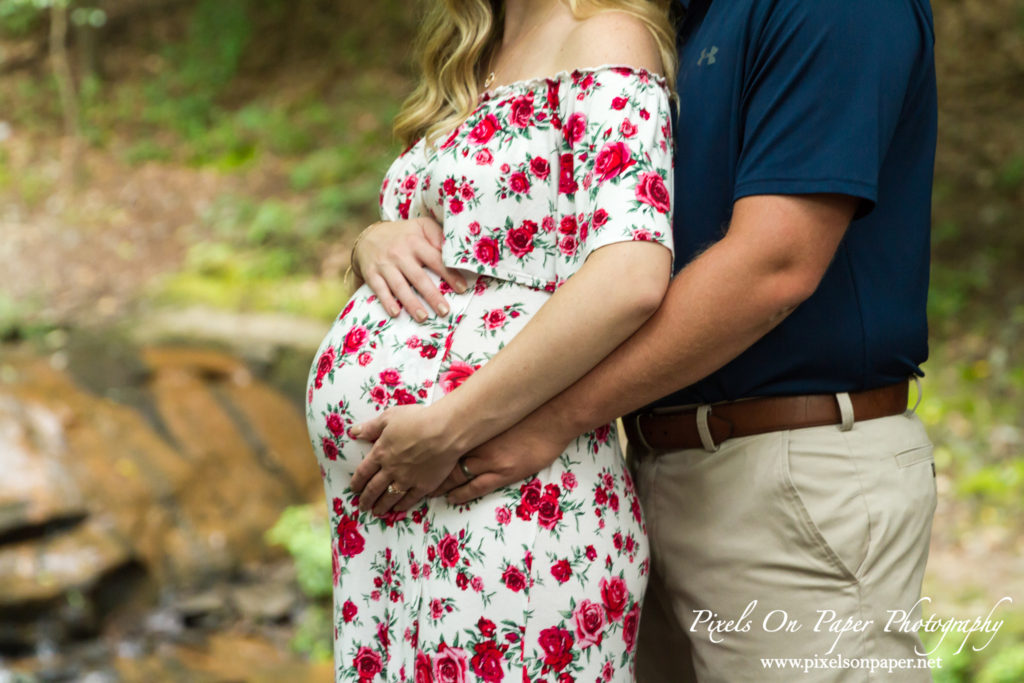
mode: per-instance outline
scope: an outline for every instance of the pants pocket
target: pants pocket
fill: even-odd
[[[934,462],[934,452],[933,445],[929,443],[900,452],[895,455],[896,462],[902,468],[907,468],[923,462]]]
[[[936,475],[933,444],[929,443],[896,453],[895,458],[898,472],[897,476],[901,493],[911,511],[925,511],[930,528],[930,521],[937,504]],[[904,523],[911,524],[917,521],[916,514],[912,514]]]
[[[784,482],[788,488],[796,517],[812,546],[810,550],[829,563],[845,581],[856,582],[867,556],[871,538],[871,523],[870,514],[856,462],[838,433],[822,433],[823,439],[809,439],[807,434],[803,434],[797,439],[790,439],[785,443],[782,455]]]

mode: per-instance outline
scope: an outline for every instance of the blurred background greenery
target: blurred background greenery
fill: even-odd
[[[222,323],[277,315],[269,344],[298,350],[270,371],[271,379],[299,404],[314,335],[291,339],[287,332],[310,320],[325,328],[350,293],[342,279],[352,239],[375,215],[380,178],[399,149],[389,125],[412,81],[409,44],[417,24],[416,4],[395,0],[0,0],[0,337],[8,348],[27,345],[41,354],[60,354],[67,339],[82,330],[122,336],[159,329],[193,341],[223,344],[245,355]],[[940,501],[925,592],[934,599],[925,614],[981,616],[1004,594],[1015,599],[1007,624],[990,646],[978,652],[947,640],[938,650],[947,663],[935,680],[999,683],[1024,680],[1024,456],[1024,225],[1024,0],[934,0],[940,90],[940,138],[935,181],[932,286],[930,298],[931,352],[920,411],[935,441]],[[293,645],[320,659],[329,653],[329,555],[325,555],[327,533],[316,505],[291,509],[267,537],[294,555],[298,582],[312,606],[294,626]]]

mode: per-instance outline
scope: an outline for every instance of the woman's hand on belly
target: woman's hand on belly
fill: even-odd
[[[447,315],[448,307],[444,297],[426,273],[426,268],[432,270],[460,294],[468,288],[465,278],[457,271],[447,268],[442,261],[441,248],[444,238],[442,227],[430,218],[422,217],[405,220],[380,222],[365,229],[358,240],[352,254],[353,270],[373,291],[391,316],[399,315],[400,305],[421,323],[428,316],[415,291],[441,316]]]
[[[389,409],[376,418],[353,428],[352,435],[362,440],[374,441],[373,447],[356,469],[351,482],[351,489],[359,495],[359,508],[364,511],[372,509],[374,514],[381,515],[394,508],[407,509],[443,483],[462,453],[456,443],[457,432],[450,426],[449,412],[434,404],[400,406]],[[389,484],[402,493],[388,493]]]

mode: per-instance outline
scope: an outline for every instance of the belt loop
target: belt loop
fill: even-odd
[[[836,399],[840,410],[842,423],[840,427],[841,431],[849,431],[853,428],[855,417],[852,402],[848,392],[841,392],[836,394]]]
[[[698,407],[696,416],[698,433],[702,444],[705,450],[709,452],[716,452],[720,447],[715,444],[708,425],[708,415],[712,412],[710,404],[703,404]]]
[[[646,439],[641,425],[640,423],[641,413],[635,413],[633,417],[634,421],[634,431],[636,434],[640,443],[638,445],[645,449],[649,453],[655,450]]]
[[[914,415],[922,400],[923,396],[923,392],[922,385],[918,376],[914,375],[913,379],[915,383],[917,391],[917,397],[913,408],[910,408],[908,414],[910,415]]]

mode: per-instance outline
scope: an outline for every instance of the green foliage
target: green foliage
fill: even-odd
[[[17,300],[0,291],[0,342],[12,339],[38,339],[43,337],[53,329],[52,325],[38,319],[34,314],[40,308],[37,301]]]
[[[27,312],[24,307],[4,293],[0,292],[0,340],[8,338],[14,334],[20,329],[22,319]]]
[[[252,30],[247,0],[201,0],[194,9],[189,25],[187,38],[183,42],[164,45],[160,51],[164,61],[175,66],[162,71],[142,89],[148,104],[142,114],[143,121],[160,128],[170,128],[192,141],[205,139],[211,126],[217,123],[220,113],[216,105],[217,96],[236,74],[240,60],[251,38]],[[226,145],[235,156],[240,153],[235,140],[228,140]],[[201,153],[199,161],[209,161],[210,155]],[[219,130],[221,136],[231,138],[224,130]]]
[[[107,17],[105,12],[101,9],[94,7],[75,7],[71,14],[71,19],[74,24],[82,26],[90,26],[94,28],[100,28],[106,24]]]
[[[1019,683],[1024,680],[1024,644],[1018,643],[1010,647],[998,650],[981,671],[977,679],[977,683]]]
[[[1005,522],[1009,523],[1018,517],[1024,492],[1024,460],[1017,459],[982,466],[963,477],[956,488],[961,496],[972,497],[999,511],[998,515],[1005,518]]]
[[[39,28],[45,15],[55,3],[70,8],[70,19],[75,25],[103,26],[106,22],[107,17],[105,12],[94,5],[95,0],[91,2],[77,2],[73,0],[0,0],[0,34],[15,37],[26,35]]]
[[[379,169],[380,162],[376,155],[367,153],[367,149],[359,145],[325,147],[307,156],[292,168],[289,177],[292,188],[301,191],[321,187],[330,187],[355,178],[369,175],[377,181],[382,173]]]
[[[973,648],[982,646],[987,638],[977,633],[972,638],[981,640],[970,640],[962,648],[963,636],[951,631],[944,639],[941,632],[924,634],[922,638],[926,652],[931,652],[931,659],[941,661],[941,668],[932,669],[933,683],[1019,683],[1024,680],[1024,632],[1022,628],[1021,613],[1010,613],[1007,621],[991,643],[979,650]]]
[[[956,320],[964,314],[969,306],[975,302],[979,293],[991,287],[993,269],[982,263],[949,265],[942,263],[933,263],[932,268],[928,304],[928,315],[930,320]]]
[[[200,242],[190,247],[183,270],[155,283],[148,295],[157,303],[181,305],[201,304],[238,311],[273,311],[293,313],[328,320],[334,317],[347,300],[348,291],[342,282],[295,272],[295,254],[288,249],[272,248],[238,250],[222,242]]]
[[[964,351],[935,344],[932,358],[926,366],[925,393],[918,414],[927,426],[936,446],[936,465],[940,473],[949,479],[957,496],[973,506],[975,514],[986,523],[1016,524],[1024,517],[1024,460],[1020,457],[1024,435],[1018,427],[1024,422],[1024,384],[1019,380],[1024,374],[1024,367],[996,349],[983,358],[964,358]]]
[[[213,166],[222,171],[229,172],[244,166],[258,157],[258,148],[254,141],[234,124],[228,117],[216,111],[208,113],[212,121],[201,134],[196,134],[189,141],[187,163],[197,166]]]
[[[291,648],[316,660],[326,661],[331,659],[333,654],[333,627],[331,621],[333,611],[330,600],[333,589],[333,581],[330,531],[325,520],[317,514],[311,505],[300,505],[287,507],[274,526],[265,533],[268,543],[284,547],[292,557],[295,564],[298,584],[305,595],[313,600],[303,611],[291,642]]]
[[[279,199],[270,199],[257,203],[243,196],[226,195],[219,198],[202,218],[218,237],[241,248],[272,246],[297,248],[306,236],[298,224],[300,209]]]
[[[1001,167],[997,175],[997,186],[1004,191],[1012,193],[1019,190],[1024,183],[1024,156],[1016,156],[1012,158]]]
[[[12,178],[12,174],[8,165],[9,159],[9,155],[6,149],[0,146],[0,192],[10,186]]]
[[[208,304],[235,308],[283,310],[330,318],[345,289],[337,280],[322,283],[318,278],[326,254],[338,255],[336,243],[374,218],[381,175],[397,150],[386,125],[396,111],[398,99],[371,71],[345,70],[336,82],[317,76],[291,90],[291,84],[268,95],[251,96],[251,73],[238,78],[243,61],[258,62],[257,51],[265,45],[268,22],[285,27],[297,19],[306,30],[322,16],[349,17],[353,11],[273,0],[196,0],[186,12],[187,24],[176,39],[153,46],[145,67],[148,76],[109,82],[86,72],[79,87],[84,139],[95,147],[111,145],[127,164],[182,163],[230,174],[258,173],[269,181],[258,198],[238,193],[218,199],[201,221],[211,231],[212,243],[191,248],[183,271],[155,283],[151,290],[158,301]],[[17,108],[4,116],[19,132],[47,134],[61,121],[53,79],[45,69],[40,78],[18,80]],[[40,206],[53,191],[53,181],[39,169],[8,174],[0,163],[0,191],[9,190],[29,208]],[[364,51],[369,39],[364,31],[342,29],[361,66],[383,58]],[[386,0],[375,11],[378,21],[393,25],[410,13],[402,3]],[[86,23],[97,23],[100,17],[81,12],[99,3],[73,2],[71,13]],[[31,0],[0,0],[0,7],[42,12]],[[327,55],[346,42],[334,38]],[[238,98],[239,80],[247,96]]]
[[[153,140],[145,139],[137,142],[132,145],[125,151],[124,156],[125,160],[131,164],[136,165],[151,161],[169,161],[173,155],[170,149]]]
[[[267,200],[259,205],[256,212],[248,226],[245,237],[246,241],[251,244],[267,244],[286,241],[294,234],[294,227],[296,220],[296,211],[280,200]]]
[[[330,661],[333,656],[333,626],[331,620],[333,611],[331,607],[314,604],[309,606],[302,614],[290,644],[293,650],[302,653],[315,660],[322,661]]]
[[[931,652],[930,658],[937,661],[941,666],[932,670],[933,683],[968,683],[971,679],[973,664],[970,648],[965,648],[958,653],[960,641],[953,638],[947,637],[936,647],[940,634],[924,634],[923,640],[925,652]]]
[[[955,244],[958,240],[962,239],[962,231],[960,226],[956,221],[950,220],[940,220],[933,226],[931,238],[933,247],[942,246],[949,244]]]
[[[290,174],[290,180],[292,187],[296,190],[302,191],[317,187],[322,187],[340,182],[349,177],[360,165],[360,161],[355,150],[348,148],[340,148],[332,147],[319,150],[309,155],[293,167]]]
[[[365,183],[346,186],[328,186],[318,192],[309,208],[307,228],[309,234],[318,238],[325,238],[338,234],[359,210],[373,204],[376,197],[376,181],[369,186]]]
[[[201,92],[216,91],[226,85],[236,73],[239,61],[251,36],[252,27],[248,14],[249,1],[243,0],[200,0],[192,16],[188,39],[181,48],[182,66],[175,72],[179,75],[181,84]]]
[[[49,3],[44,0],[0,0],[0,34],[17,37],[26,34],[37,27],[43,15],[43,11],[49,8]]]
[[[54,187],[54,179],[49,176],[45,170],[40,168],[24,169],[15,172],[9,167],[8,153],[0,147],[0,191],[10,191],[23,204],[29,207],[37,207],[48,197],[52,194]]]
[[[243,108],[231,117],[231,124],[249,139],[258,140],[272,152],[282,155],[296,155],[308,153],[315,148],[316,140],[313,127],[320,112],[301,108],[294,110],[254,103]]]
[[[311,505],[288,506],[273,527],[266,532],[266,540],[273,545],[283,546],[293,558],[295,563],[298,583],[303,592],[312,599],[326,598],[332,595],[332,569],[331,538],[328,526],[322,516],[318,516]]]

